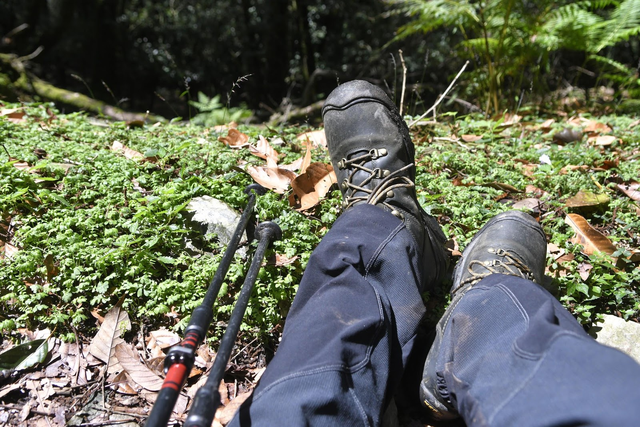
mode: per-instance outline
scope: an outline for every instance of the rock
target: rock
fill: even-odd
[[[603,321],[596,324],[593,330],[597,335],[596,340],[601,343],[618,349],[629,355],[640,364],[640,324],[635,322],[626,321],[616,316],[610,315],[604,315]]]
[[[241,216],[237,212],[224,202],[209,196],[203,196],[192,199],[186,208],[191,214],[191,223],[195,230],[199,230],[207,240],[215,236],[221,244],[228,245]],[[193,250],[194,248],[194,242],[187,241],[187,248]],[[242,248],[237,252],[243,256],[246,254],[246,248]],[[241,241],[246,241],[246,232],[245,232]],[[196,244],[195,249],[198,249]]]

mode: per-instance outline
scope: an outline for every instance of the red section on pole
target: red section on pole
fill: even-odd
[[[187,367],[183,364],[178,363],[170,366],[166,376],[163,383],[162,388],[169,388],[179,392],[186,378],[187,371]]]

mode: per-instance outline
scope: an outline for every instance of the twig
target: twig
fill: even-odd
[[[416,123],[425,117],[438,106],[451,89],[457,80],[464,71],[469,63],[467,60],[463,66],[444,93],[437,99],[433,106],[424,113],[417,119],[412,122],[408,127],[412,127]]]
[[[134,418],[130,418],[132,419],[120,420],[109,420],[97,422],[82,423],[78,425],[81,426],[87,426],[85,427],[94,426],[108,426],[113,425],[124,424],[138,421]]]
[[[35,59],[44,49],[43,45],[38,47],[32,53],[25,56],[19,57],[17,60],[21,62],[28,61]]]
[[[404,100],[406,85],[406,80],[407,70],[404,58],[403,57],[403,53],[401,49],[398,50],[401,63],[403,70],[403,79],[401,93],[400,106],[399,111],[400,117],[402,117]]]
[[[7,155],[9,160],[13,159],[12,158],[8,150],[4,144],[0,144],[3,148]]]

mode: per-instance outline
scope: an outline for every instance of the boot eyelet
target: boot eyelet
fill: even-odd
[[[346,163],[346,159],[344,158],[338,162],[338,168],[342,170],[343,169],[345,169]]]
[[[399,211],[395,209],[391,211],[391,214],[398,218],[402,220],[404,220],[404,215]]]
[[[394,193],[393,190],[389,190],[386,194],[386,198],[390,198],[394,197]]]
[[[376,151],[378,151],[378,155],[379,157],[386,156],[388,152],[387,149],[383,148],[378,150]]]
[[[345,190],[349,188],[348,182],[349,181],[345,179],[342,183],[341,186],[342,189]]]
[[[387,177],[391,174],[390,170],[382,170],[382,176],[383,178]]]

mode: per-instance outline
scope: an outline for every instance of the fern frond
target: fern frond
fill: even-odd
[[[640,0],[624,0],[619,5],[611,14],[610,18],[603,30],[600,41],[597,45],[595,51],[598,52],[606,47],[611,46],[619,42],[639,33],[640,21]]]

